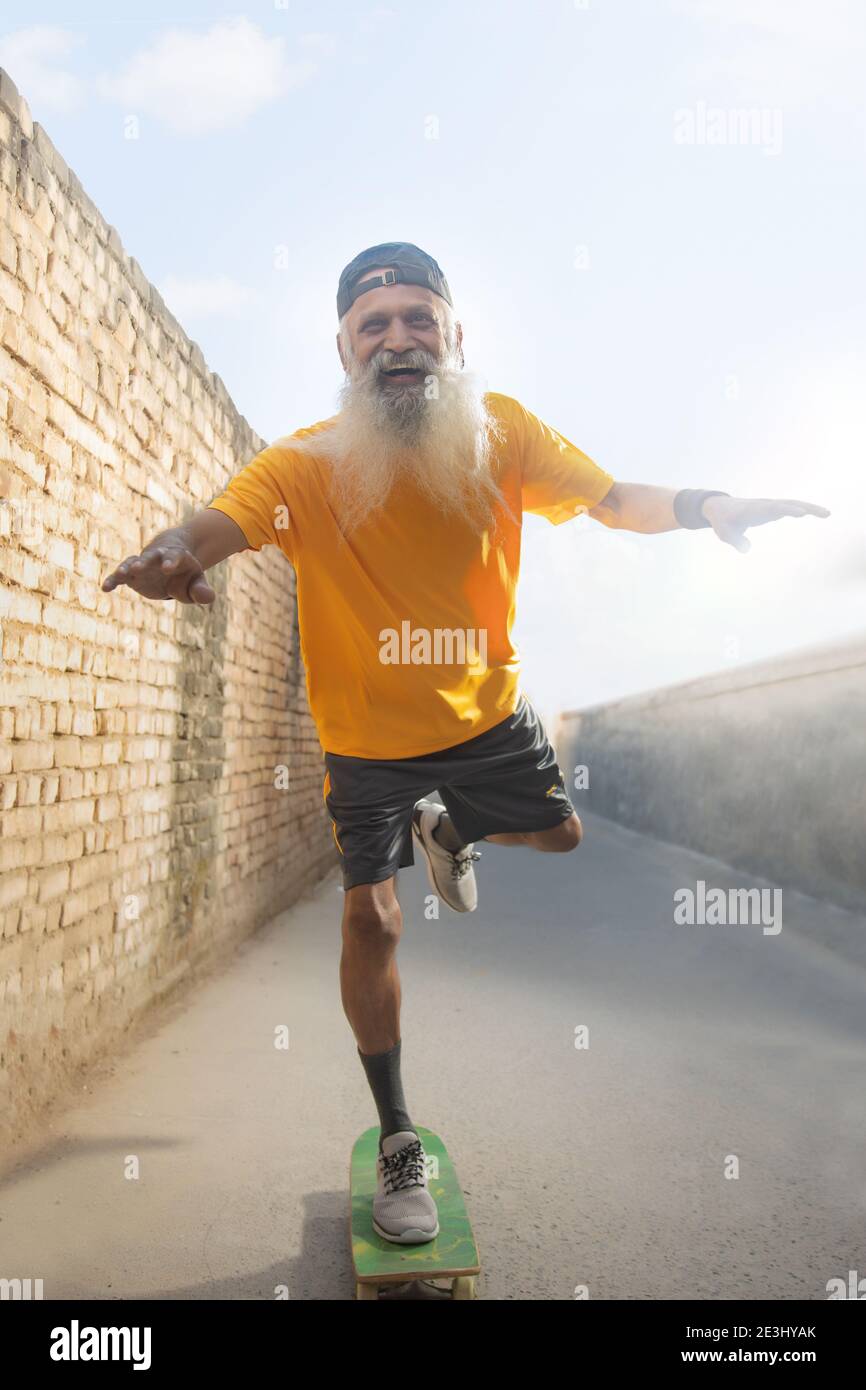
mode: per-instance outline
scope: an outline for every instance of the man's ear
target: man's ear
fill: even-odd
[[[463,338],[463,332],[461,323],[457,322],[455,326],[455,330],[458,355],[461,369],[465,366],[465,360],[462,346]]]
[[[348,370],[344,354],[341,338],[341,334],[338,330],[336,337],[336,342],[341,363],[345,372]]]

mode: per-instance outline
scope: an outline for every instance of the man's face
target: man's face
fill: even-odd
[[[440,296],[422,286],[399,284],[380,286],[361,295],[346,313],[345,326],[352,351],[358,365],[364,367],[380,354],[378,384],[382,390],[398,390],[406,386],[423,385],[427,365],[421,365],[417,354],[424,354],[435,363],[442,362],[447,352],[447,306]],[[344,369],[350,373],[352,364],[347,358],[338,334],[338,349]],[[361,279],[365,280],[382,273],[383,268],[371,270]],[[459,323],[456,327],[456,349],[463,339]]]
[[[328,429],[299,443],[297,449],[327,458],[334,508],[346,535],[385,503],[397,479],[410,483],[425,501],[445,515],[479,530],[496,528],[497,508],[506,504],[493,474],[494,438],[500,437],[487,405],[485,384],[475,373],[463,371],[462,332],[447,302],[426,287],[399,283],[373,288],[357,298],[342,319],[336,342],[346,378],[339,391],[340,409]],[[371,268],[362,279],[369,279],[381,272]]]

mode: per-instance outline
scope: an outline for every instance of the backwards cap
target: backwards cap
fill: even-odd
[[[341,319],[357,298],[370,290],[395,283],[401,283],[421,285],[443,298],[453,309],[453,302],[448,284],[437,262],[415,244],[404,242],[390,242],[371,247],[359,253],[342,271],[339,282],[337,298],[337,316]],[[380,274],[358,283],[365,272],[378,267],[390,267]]]

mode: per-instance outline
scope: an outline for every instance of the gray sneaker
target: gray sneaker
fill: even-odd
[[[377,1190],[373,1203],[373,1226],[378,1235],[389,1241],[405,1245],[432,1241],[439,1233],[438,1213],[435,1201],[427,1189],[426,1156],[421,1141],[413,1131],[400,1131],[381,1140],[377,1160]]]
[[[413,838],[426,861],[429,881],[435,892],[456,912],[470,912],[476,910],[478,898],[473,864],[482,858],[471,843],[456,852],[449,851],[437,842],[433,833],[447,809],[441,804],[423,799],[416,803],[413,814]]]

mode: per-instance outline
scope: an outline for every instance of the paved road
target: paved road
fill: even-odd
[[[689,927],[673,923],[673,893],[701,878],[724,889],[744,881],[723,865],[587,816],[585,844],[569,857],[486,846],[480,868],[481,905],[476,915],[424,920],[425,881],[419,868],[401,875],[404,1077],[412,1118],[443,1132],[463,1180],[485,1264],[481,1295],[499,1299],[570,1299],[582,1284],[593,1299],[826,1298],[827,1279],[866,1269],[866,1007],[866,969],[815,943],[818,936],[864,934],[866,921],[786,891],[782,932],[766,936],[759,926]],[[347,1245],[347,1167],[351,1141],[376,1118],[337,992],[340,892],[334,877],[243,946],[227,970],[141,1031],[127,1054],[101,1067],[81,1100],[45,1133],[0,1184],[0,1275],[43,1277],[46,1297],[271,1298],[280,1284],[296,1299],[353,1297]],[[291,1032],[288,1052],[273,1048],[274,1029],[285,1023]],[[140,1158],[140,1178],[123,1177],[128,1154]],[[589,1049],[574,1048],[575,1027],[589,1028]],[[723,1176],[728,1154],[740,1160],[737,1180]]]

